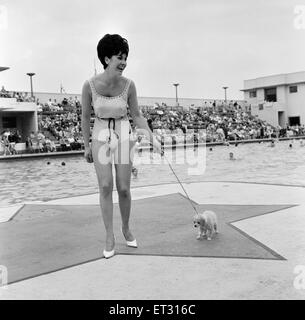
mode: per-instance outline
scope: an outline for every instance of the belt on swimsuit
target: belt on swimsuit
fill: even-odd
[[[113,123],[113,130],[117,137],[118,139],[119,137],[119,136],[115,131],[115,121],[118,120],[129,119],[125,116],[118,118],[111,118],[113,117],[108,118],[104,118],[96,116],[97,119],[102,120],[108,121],[109,138],[111,141],[111,132],[110,125],[112,121]],[[131,132],[131,128],[129,131],[129,135]]]

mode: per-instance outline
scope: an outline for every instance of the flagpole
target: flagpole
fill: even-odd
[[[97,74],[96,65],[95,56],[94,58],[94,74],[96,77]]]

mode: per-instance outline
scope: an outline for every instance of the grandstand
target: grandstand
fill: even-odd
[[[264,121],[251,110],[250,105],[244,100],[230,101],[207,99],[195,99],[179,98],[179,107],[174,98],[150,97],[138,97],[139,106],[144,117],[149,121],[155,135],[159,135],[165,144],[178,143],[188,143],[199,142],[222,143],[226,141],[231,141],[298,136],[305,134],[304,126],[279,127],[270,125],[269,121]],[[83,146],[81,127],[81,94],[53,93],[36,93],[33,99],[28,92],[22,92],[6,91],[3,86],[0,95],[0,129],[2,144],[5,138],[12,136],[17,136],[16,131],[20,134],[26,152],[41,152],[75,150],[80,150]],[[142,138],[142,146],[148,145],[148,141]],[[94,122],[94,115],[92,109],[91,128]],[[1,72],[10,68],[0,67]]]

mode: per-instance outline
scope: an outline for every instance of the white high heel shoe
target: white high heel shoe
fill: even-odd
[[[109,251],[103,250],[103,254],[106,259],[108,259],[114,256],[115,252],[114,248],[112,251]]]
[[[126,241],[126,243],[128,247],[137,248],[138,246],[137,247],[137,242],[135,238],[133,241],[130,241],[126,240],[125,236],[124,235],[122,228],[121,231]]]
[[[106,259],[108,259],[114,256],[115,255],[115,251],[113,247],[113,250],[109,251],[104,250],[106,249],[103,250],[103,254]],[[114,236],[114,240],[115,242],[115,238]]]

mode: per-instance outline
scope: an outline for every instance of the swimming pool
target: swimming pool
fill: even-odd
[[[236,148],[233,144],[229,147],[225,146],[215,146],[211,152],[207,146],[206,153],[206,169],[203,175],[188,175],[189,164],[176,164],[172,165],[180,180],[184,182],[215,181],[254,182],[260,183],[283,184],[299,186],[305,186],[305,147],[301,147],[299,141],[295,141],[292,148],[288,148],[291,141],[280,141],[272,149],[267,142],[262,143],[240,144]],[[65,157],[54,157],[0,162],[0,207],[30,201],[46,201],[54,199],[87,194],[98,192],[98,185],[93,164],[87,164],[82,155]],[[131,187],[178,182],[166,162],[159,164],[137,164],[138,178],[132,178]],[[176,153],[177,161],[183,157],[184,149],[177,148]],[[149,159],[149,152],[144,151],[141,160],[137,154],[135,161]],[[237,160],[233,161],[229,160],[229,152],[233,152]],[[187,154],[191,157],[194,152],[192,148],[187,148]],[[166,150],[167,157],[170,151]],[[65,166],[60,164],[65,161]],[[155,153],[153,157],[159,157]]]

